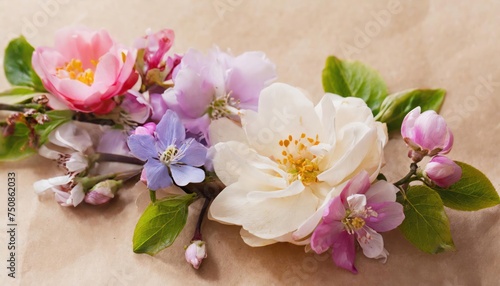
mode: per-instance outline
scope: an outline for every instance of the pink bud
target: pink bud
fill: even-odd
[[[140,126],[135,129],[134,134],[139,135],[149,135],[153,136],[154,133],[156,129],[156,124],[152,122],[148,122],[142,126]]]
[[[124,96],[123,102],[121,103],[121,107],[126,114],[128,119],[135,122],[143,124],[150,116],[152,112],[152,108],[144,96],[144,95],[137,91],[133,90],[129,90]]]
[[[187,248],[185,252],[185,257],[187,262],[191,264],[195,269],[198,269],[201,264],[202,260],[207,257],[205,242],[200,240],[196,240],[191,243]]]
[[[453,143],[453,136],[446,123],[443,117],[439,115],[433,110],[426,111],[422,113],[420,107],[417,107],[407,114],[402,124],[401,131],[402,136],[408,147],[412,149],[408,154],[415,162],[419,162],[425,155],[434,156],[438,154],[446,154],[451,150]]]
[[[178,64],[179,56],[175,55],[172,57],[168,56],[167,53],[173,44],[175,37],[174,31],[169,29],[163,29],[153,34],[148,32],[146,36],[137,40],[134,46],[139,49],[144,49],[144,57],[143,55],[144,67],[143,74],[147,74],[148,70],[156,69],[160,70],[165,75],[166,79],[171,78],[171,73],[175,66]]]
[[[118,190],[122,185],[122,181],[106,180],[95,185],[85,196],[85,202],[92,205],[99,205],[104,204],[110,201],[115,195]]]
[[[461,168],[455,162],[448,158],[444,156],[434,156],[429,162],[426,166],[424,170],[424,174],[429,178],[437,185],[443,188],[447,188],[455,183],[460,180],[462,173]]]

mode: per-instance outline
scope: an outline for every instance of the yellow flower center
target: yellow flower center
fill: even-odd
[[[301,180],[303,184],[308,185],[317,182],[317,175],[320,173],[317,161],[318,161],[317,157],[309,151],[309,147],[320,144],[319,143],[317,134],[315,138],[307,137],[306,134],[302,133],[299,139],[294,139],[292,135],[290,135],[285,139],[279,141],[279,145],[283,147],[282,158],[276,161],[281,165],[283,170],[287,171],[291,176],[290,181]]]
[[[89,86],[94,82],[94,72],[92,69],[88,68],[84,70],[83,65],[81,61],[77,59],[71,59],[71,61],[64,66],[56,68],[56,75],[60,78],[67,78],[77,80]],[[92,60],[91,62],[94,67],[97,66],[98,61]]]
[[[365,224],[365,220],[363,218],[359,217],[347,217],[342,220],[342,222],[346,229],[349,234],[353,234],[356,230],[362,229]]]

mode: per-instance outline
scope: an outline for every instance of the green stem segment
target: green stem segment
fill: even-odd
[[[402,185],[408,184],[409,182],[413,181],[415,177],[414,177],[417,173],[418,165],[415,163],[411,163],[409,173],[404,177],[395,183],[393,184],[397,187],[399,187]]]

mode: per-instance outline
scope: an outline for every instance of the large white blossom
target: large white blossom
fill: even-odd
[[[387,133],[385,125],[374,120],[371,111],[360,98],[345,98],[332,94],[325,94],[316,107],[305,94],[298,89],[285,84],[277,83],[262,90],[259,101],[258,112],[247,110],[241,112],[241,128],[226,118],[211,123],[210,134],[215,150],[215,155],[213,160],[214,170],[226,187],[215,199],[210,208],[209,217],[222,223],[242,226],[241,234],[245,242],[252,246],[261,246],[278,242],[290,242],[296,244],[307,244],[311,233],[320,221],[324,209],[330,199],[339,195],[348,180],[363,170],[369,173],[371,182],[375,179],[383,163],[383,149],[387,141]]]

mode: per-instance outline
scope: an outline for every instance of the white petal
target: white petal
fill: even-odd
[[[38,152],[40,155],[46,158],[50,159],[55,160],[59,159],[62,154],[63,153],[58,152],[48,148],[44,145],[43,145],[39,148]]]
[[[79,204],[84,200],[85,194],[83,190],[83,186],[80,184],[78,184],[71,190],[70,195],[71,193],[70,198],[72,202],[72,205],[75,207]]]
[[[90,136],[86,130],[82,128],[71,122],[62,125],[49,135],[49,139],[52,143],[59,146],[68,148],[82,152],[92,146],[92,141]]]
[[[225,223],[231,224],[240,225],[252,234],[264,239],[274,239],[294,231],[316,211],[318,203],[318,199],[309,192],[303,192],[298,195],[275,199],[269,199],[257,202],[249,201],[247,198],[248,193],[253,190],[252,186],[238,182],[225,188],[214,200],[210,208],[210,214],[212,219]]]
[[[71,177],[67,175],[65,176],[61,176],[42,180],[36,181],[33,185],[34,188],[36,193],[40,193],[43,192],[48,189],[58,186],[67,184],[71,181]]]
[[[69,172],[81,172],[85,170],[88,166],[88,162],[87,157],[83,154],[79,152],[74,152],[76,153],[72,153],[70,157],[66,163],[66,167]]]
[[[365,210],[365,208],[367,201],[365,195],[359,194],[354,194],[347,197],[347,202],[350,210],[354,212],[361,212]]]
[[[221,142],[233,141],[237,141],[243,143],[247,143],[246,135],[242,127],[238,125],[233,121],[227,118],[222,118],[211,122],[209,128],[209,132],[210,144],[214,145]]]
[[[295,180],[292,184],[285,188],[281,190],[276,190],[260,191],[258,190],[249,192],[247,196],[248,199],[254,201],[259,201],[272,198],[279,198],[297,195],[303,191],[305,187],[304,186],[300,180]]]

